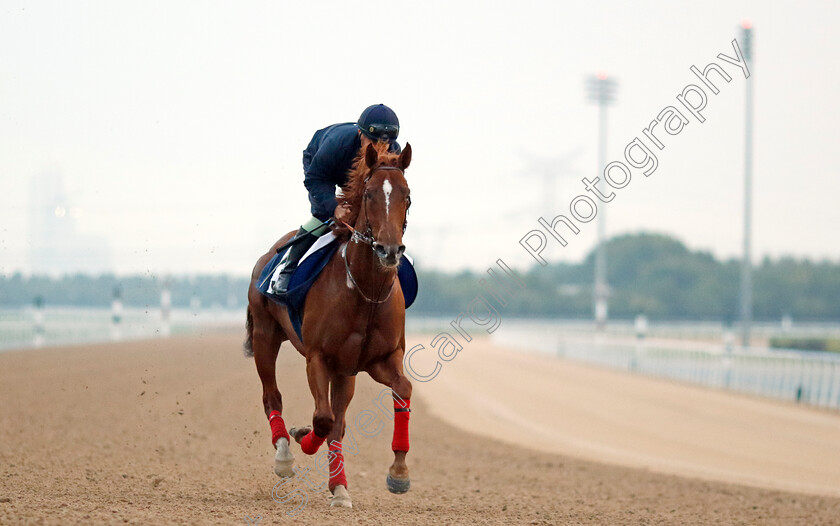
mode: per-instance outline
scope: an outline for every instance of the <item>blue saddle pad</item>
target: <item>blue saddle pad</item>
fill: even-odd
[[[302,340],[301,328],[303,311],[307,293],[340,245],[337,238],[305,258],[291,276],[287,293],[280,295],[269,292],[271,277],[288,248],[276,254],[266,265],[261,272],[257,284],[259,292],[274,301],[287,307],[291,322],[298,336]],[[419,289],[416,273],[410,260],[403,254],[398,270],[398,276],[405,300],[405,308],[409,308],[416,298]]]

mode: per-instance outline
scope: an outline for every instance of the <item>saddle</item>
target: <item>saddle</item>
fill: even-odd
[[[285,294],[276,294],[272,292],[272,282],[276,280],[275,272],[289,247],[278,252],[263,268],[257,281],[257,288],[260,293],[277,303],[287,307],[290,319],[299,339],[303,340],[301,332],[302,316],[307,293],[336,251],[340,248],[340,244],[331,231],[319,238],[301,259],[290,279],[288,289]],[[418,281],[411,259],[403,254],[398,269],[398,277],[405,300],[405,309],[409,308],[416,298],[418,290]]]

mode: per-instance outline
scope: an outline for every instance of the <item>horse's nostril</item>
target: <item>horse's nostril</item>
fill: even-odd
[[[374,248],[376,254],[381,258],[382,258],[386,256],[386,250],[384,246],[378,243],[377,243]]]
[[[402,256],[404,254],[405,250],[405,245],[400,245],[398,248],[398,253],[397,251],[398,256]]]

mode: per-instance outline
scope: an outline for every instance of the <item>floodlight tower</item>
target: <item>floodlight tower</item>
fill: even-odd
[[[613,102],[617,85],[615,79],[610,79],[606,73],[602,72],[586,79],[586,87],[590,102],[598,103],[599,113],[598,179],[599,177],[598,188],[603,194],[606,190],[602,171],[606,164],[606,136],[607,130],[606,107]],[[606,277],[605,230],[605,207],[601,206],[598,216],[598,243],[595,258],[595,269],[593,298],[596,327],[598,331],[605,331],[608,313],[608,286]]]
[[[752,182],[753,102],[753,81],[754,69],[752,59],[752,24],[746,20],[741,24],[742,30],[742,53],[751,77],[746,81],[745,112],[744,207],[743,257],[741,271],[740,310],[741,315],[742,347],[748,347],[750,343],[750,335],[752,319],[752,289],[751,262]]]

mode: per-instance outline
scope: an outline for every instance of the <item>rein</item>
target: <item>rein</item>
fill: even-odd
[[[357,283],[352,275],[347,257],[346,256],[347,244],[346,242],[342,245],[341,254],[344,261],[346,273],[347,276],[355,288],[366,302],[374,304],[381,304],[389,300],[393,293],[396,287],[397,278],[397,274],[395,271],[392,281],[390,289],[387,295],[382,300],[374,300],[367,297]]]

